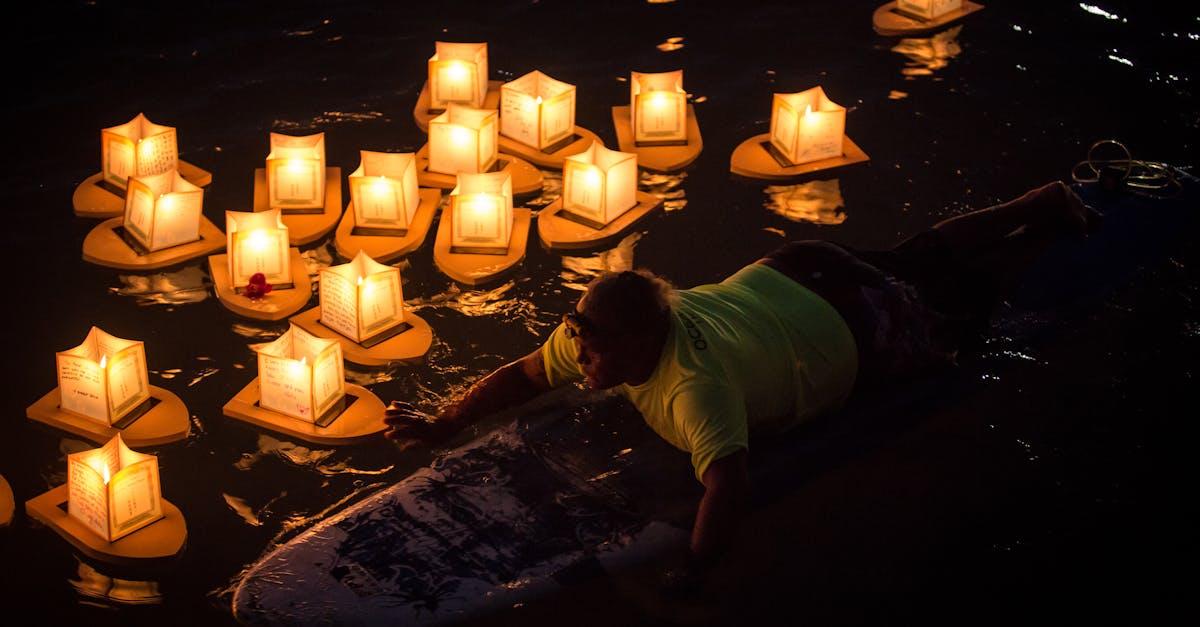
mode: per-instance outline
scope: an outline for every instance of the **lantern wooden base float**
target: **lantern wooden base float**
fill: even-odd
[[[289,240],[292,246],[302,246],[315,242],[323,237],[336,227],[341,216],[342,205],[341,184],[341,169],[337,167],[326,167],[325,202],[323,208],[295,211],[284,208],[281,213],[284,224],[288,227]],[[256,167],[254,185],[254,200],[253,211],[258,212],[270,210],[266,178],[266,169]]]
[[[603,227],[598,229],[575,219],[563,211],[563,200],[560,198],[539,212],[537,228],[540,240],[544,246],[552,251],[583,251],[613,247],[642,219],[663,206],[662,200],[651,194],[639,191],[637,195],[637,204]]]
[[[6,527],[11,523],[15,510],[15,502],[13,493],[10,486],[3,476],[0,476],[0,527]]]
[[[702,138],[693,105],[687,104],[687,142],[683,145],[649,146],[638,146],[635,141],[631,120],[630,107],[626,105],[612,107],[612,115],[620,151],[638,154],[638,167],[658,172],[668,173],[684,169],[697,159],[703,148]]]
[[[336,445],[357,443],[377,439],[388,427],[383,421],[385,406],[380,399],[364,387],[346,382],[342,409],[327,426],[323,427],[261,407],[259,379],[256,377],[222,408],[224,415],[273,431],[311,443],[323,445]]]
[[[513,208],[513,229],[505,255],[457,253],[451,251],[451,221],[447,210],[443,212],[434,246],[434,261],[441,271],[455,280],[468,285],[478,285],[499,277],[522,261],[525,256],[531,220],[531,211],[526,208]]]
[[[889,2],[876,9],[872,18],[874,30],[879,34],[885,36],[896,36],[920,34],[940,28],[978,11],[982,10],[985,6],[968,0],[964,0],[960,8],[930,20],[923,20],[897,11],[897,1]]]
[[[499,156],[491,172],[499,172],[508,171],[512,181],[512,191],[514,196],[524,196],[540,193],[543,186],[543,176],[540,170],[522,159],[509,155]],[[418,181],[421,186],[452,190],[457,184],[457,176],[429,171],[429,147],[426,143],[416,154],[418,170]]]
[[[302,309],[312,297],[311,281],[302,256],[298,248],[290,248],[290,268],[292,275],[292,288],[282,288],[276,285],[270,293],[256,300],[237,292],[231,285],[226,253],[208,257],[209,268],[218,300],[228,309],[239,315],[255,319],[272,321],[284,319]]]
[[[404,311],[404,322],[395,329],[370,339],[364,344],[357,343],[320,322],[321,308],[315,307],[290,318],[290,322],[316,336],[325,339],[337,339],[341,343],[344,359],[355,364],[370,366],[384,366],[394,362],[421,363],[432,344],[432,330],[428,323],[410,311]]]
[[[103,181],[103,172],[91,176],[78,185],[73,194],[73,203],[75,215],[80,217],[104,219],[123,216],[125,211],[125,190]],[[183,160],[178,160],[178,170],[181,176],[190,183],[202,187],[209,185],[212,181],[212,174]]]
[[[335,246],[338,253],[345,258],[352,259],[360,252],[364,252],[377,261],[387,263],[415,251],[424,243],[440,201],[441,190],[424,188],[419,190],[420,203],[408,228],[401,233],[390,234],[384,230],[359,229],[356,224],[355,212],[353,204],[348,205],[338,226],[335,237]]]
[[[596,134],[580,126],[576,125],[571,136],[545,150],[541,150],[500,134],[498,144],[500,152],[518,157],[540,167],[552,169],[562,168],[565,157],[583,152],[594,142],[603,143]]]
[[[125,420],[137,414],[127,426],[114,427],[61,410],[60,388],[56,387],[26,409],[26,416],[31,419],[102,445],[119,433],[126,444],[131,447],[156,446],[186,439],[190,431],[190,413],[178,396],[165,389],[150,385],[150,398],[140,410],[134,410]]]
[[[428,132],[430,121],[445,111],[445,109],[430,109],[431,102],[428,81],[423,86],[413,111],[414,119],[419,129],[423,132]],[[483,105],[477,108],[498,110],[500,106],[501,87],[504,81],[488,81],[487,93]]]
[[[67,514],[68,486],[64,484],[26,502],[25,509],[27,515],[52,529],[85,555],[100,561],[125,566],[141,566],[172,558],[182,552],[187,540],[187,527],[182,512],[165,498],[161,499],[163,518],[156,521],[113,542],[108,541]]]
[[[226,236],[210,221],[202,216],[200,220],[200,239],[190,242],[151,252],[146,250],[124,231],[121,217],[109,219],[96,226],[86,237],[83,244],[83,259],[91,263],[120,270],[135,271],[147,271],[165,268],[218,252],[226,247]]]
[[[743,142],[735,149],[730,158],[730,171],[737,175],[755,179],[776,180],[787,180],[814,172],[869,161],[868,155],[847,136],[843,135],[843,156],[794,165],[787,165],[782,156],[775,152],[769,141],[769,133],[764,133],[753,137]]]

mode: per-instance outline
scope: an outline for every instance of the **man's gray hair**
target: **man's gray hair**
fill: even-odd
[[[612,325],[615,331],[640,332],[660,329],[669,323],[671,309],[677,299],[676,292],[668,281],[645,269],[617,272],[604,272],[588,284],[584,302],[585,313],[602,326]]]

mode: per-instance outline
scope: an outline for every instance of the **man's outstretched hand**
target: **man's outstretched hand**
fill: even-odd
[[[391,401],[385,412],[384,421],[389,428],[384,434],[388,439],[400,442],[402,450],[420,443],[434,444],[448,438],[456,430],[449,420],[440,420],[436,417],[421,411],[411,404],[403,401]]]

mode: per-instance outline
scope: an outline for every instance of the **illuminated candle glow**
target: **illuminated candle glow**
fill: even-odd
[[[687,95],[683,88],[683,71],[679,70],[665,73],[646,73],[632,72],[630,81],[631,91],[631,118],[635,143],[640,145],[679,144],[687,142]]]
[[[501,91],[500,133],[524,144],[542,150],[573,136],[575,123],[575,104],[576,90],[575,86],[552,78],[538,71],[534,71],[503,85]]]
[[[508,172],[484,174],[459,174],[457,185],[450,194],[451,252],[492,254],[506,254],[511,236],[514,220],[511,178]]]
[[[774,94],[771,120],[770,143],[789,164],[798,164],[842,156],[843,152],[843,138],[845,131],[845,108],[835,103],[828,98],[820,86],[790,94]]]
[[[135,176],[150,176],[176,169],[178,165],[177,133],[174,127],[155,124],[148,120],[144,114],[139,113],[133,120],[124,124],[104,129],[101,133],[103,180],[125,190],[129,178]]]
[[[68,515],[108,542],[113,542],[162,518],[163,512],[158,463],[156,457],[129,449],[118,434],[102,447],[67,455]]]
[[[431,110],[442,110],[452,103],[478,108],[483,106],[487,91],[488,60],[487,59],[487,43],[463,43],[435,42],[435,53],[428,61],[428,85]]]
[[[161,174],[130,177],[127,189],[123,227],[134,239],[149,251],[155,251],[201,239],[199,233],[204,194],[202,188],[187,182],[175,169]]]
[[[598,143],[593,143],[587,150],[579,154],[565,157],[563,173],[563,210],[567,217],[581,218],[581,222],[597,228],[605,226],[637,204],[637,155],[608,149]]]
[[[488,171],[497,160],[498,116],[496,110],[484,110],[458,106],[452,104],[440,115],[432,119],[429,125],[429,171],[452,175],[463,173],[482,173]]]
[[[321,269],[319,286],[321,314],[321,323],[354,341],[360,343],[386,332],[404,322],[402,290],[399,269],[376,262],[362,251],[349,263]]]
[[[323,209],[325,201],[325,149],[323,132],[307,136],[293,136],[270,133],[270,151],[266,160],[266,177],[269,207],[290,211],[309,212],[305,210]]]
[[[420,201],[414,153],[388,153],[360,151],[360,166],[348,177],[354,212],[355,224],[359,227],[403,231],[408,228],[417,210]]]
[[[273,209],[261,212],[226,212],[227,250],[228,269],[233,289],[240,289],[249,284],[250,277],[257,273],[263,273],[267,282],[275,286],[292,283],[288,234],[288,227],[283,223],[280,210]]]
[[[61,396],[60,407],[64,411],[111,426],[142,405],[150,396],[144,345],[142,341],[126,340],[110,335],[93,326],[82,344],[74,348],[56,353],[57,376]]]
[[[337,340],[319,338],[292,324],[288,331],[272,342],[253,346],[258,358],[260,401],[262,407],[314,424],[334,407],[345,394],[344,368],[341,346]]]

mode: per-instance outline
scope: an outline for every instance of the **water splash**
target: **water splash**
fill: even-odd
[[[963,26],[959,25],[928,38],[904,38],[892,50],[910,59],[900,73],[910,80],[918,76],[927,76],[948,66],[950,60],[961,54],[961,47],[956,40]]]
[[[364,469],[351,466],[349,457],[339,460],[332,459],[337,451],[330,449],[313,449],[283,440],[279,440],[266,434],[260,434],[257,443],[258,450],[253,453],[244,454],[233,466],[239,470],[250,471],[255,464],[265,457],[275,457],[296,466],[310,468],[324,476],[347,475],[382,475],[393,469],[395,465],[388,465],[379,469]]]
[[[686,191],[683,187],[683,182],[687,179],[687,174],[683,172],[675,173],[655,173],[643,170],[640,175],[639,185],[645,191],[664,201],[664,211],[669,212],[681,210],[687,205]]]
[[[109,288],[110,293],[134,298],[138,306],[191,304],[201,302],[209,298],[207,274],[198,266],[190,266],[177,271],[156,273],[145,275],[117,275],[123,286]]]
[[[586,291],[587,282],[605,272],[618,272],[634,269],[634,248],[642,234],[635,232],[622,239],[615,247],[587,257],[562,256],[563,269],[559,275],[563,282],[563,287],[580,292]]]
[[[763,190],[767,197],[766,208],[792,221],[826,225],[834,225],[844,223],[848,215],[844,209],[844,200],[840,190],[839,178],[828,180],[816,180],[796,185],[778,186],[768,186]]]

